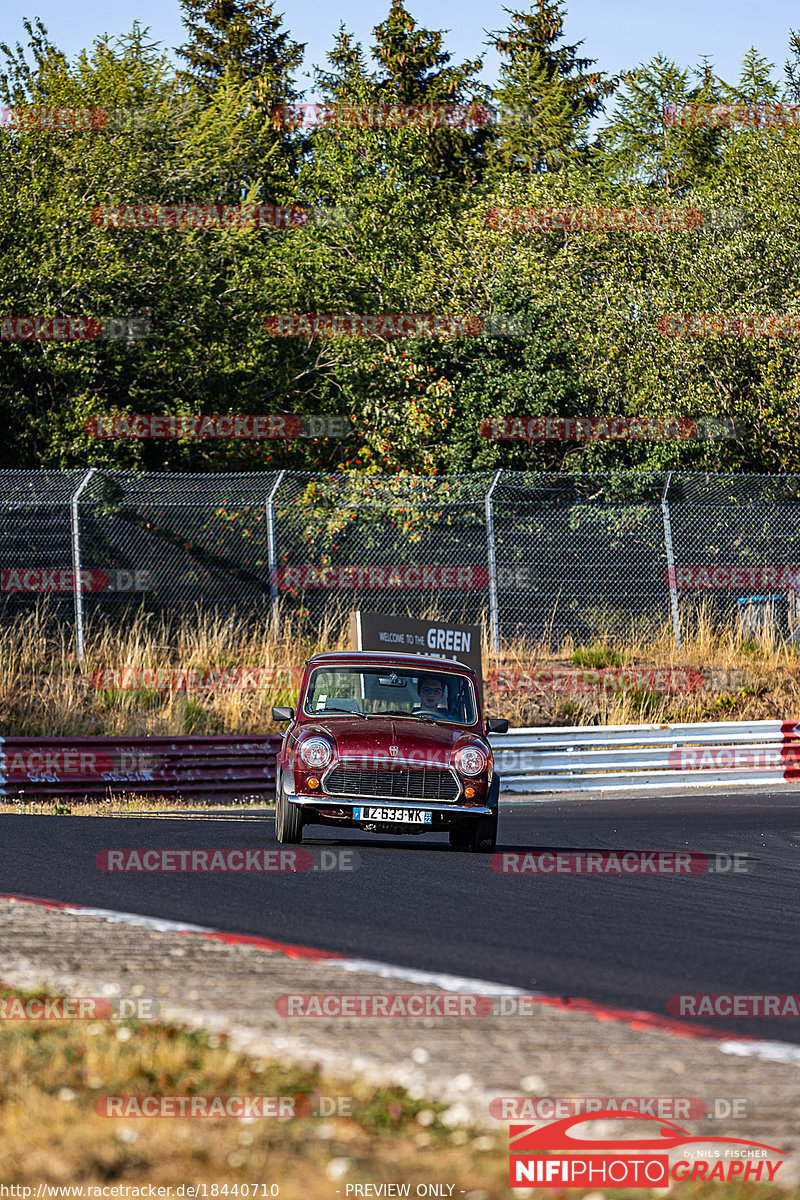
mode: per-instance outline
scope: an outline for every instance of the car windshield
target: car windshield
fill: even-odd
[[[428,671],[423,666],[419,668],[338,666],[317,668],[311,674],[303,705],[303,712],[310,717],[324,712],[332,716],[349,714],[378,715],[396,715],[470,726],[477,722],[477,706],[473,681],[466,677],[445,671]]]

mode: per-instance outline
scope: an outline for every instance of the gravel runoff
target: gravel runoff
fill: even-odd
[[[747,1100],[747,1119],[691,1121],[691,1132],[768,1142],[789,1154],[775,1182],[785,1186],[800,1180],[800,1131],[795,1110],[800,1087],[800,1050],[763,1042],[757,1054],[741,1045],[633,1029],[625,1023],[544,1007],[527,1017],[376,1019],[288,1018],[276,1013],[275,1000],[283,993],[443,992],[441,987],[386,974],[376,970],[348,970],[342,963],[291,958],[253,946],[229,945],[203,937],[6,900],[0,902],[0,982],[24,989],[42,988],[63,995],[154,998],[160,1018],[229,1035],[231,1047],[259,1057],[320,1066],[328,1076],[345,1082],[355,1076],[376,1084],[399,1083],[413,1095],[448,1104],[445,1120],[454,1125],[467,1122],[501,1131],[505,1126],[488,1113],[493,1096],[602,1097],[697,1097]]]

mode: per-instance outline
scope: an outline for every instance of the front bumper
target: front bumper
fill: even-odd
[[[324,793],[315,796],[286,795],[287,800],[301,807],[308,807],[316,809],[352,809],[356,807],[385,807],[408,808],[423,811],[431,811],[446,815],[470,816],[474,817],[491,815],[494,810],[490,807],[481,805],[475,806],[467,806],[450,803],[430,803],[418,801],[377,799],[368,797],[364,798],[344,798],[337,796],[329,796]]]

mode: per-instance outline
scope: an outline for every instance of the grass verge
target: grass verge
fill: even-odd
[[[264,809],[265,819],[274,811],[274,801],[258,797],[232,801],[224,805],[200,800],[183,800],[172,797],[140,796],[131,794],[117,796],[107,799],[85,799],[81,798],[26,800],[12,800],[0,805],[0,816],[19,815],[23,816],[34,815],[109,817],[113,818],[166,815],[183,812],[218,814],[228,816],[237,809]]]
[[[197,1184],[228,1186],[227,1196],[237,1184],[277,1184],[283,1200],[342,1196],[347,1184],[408,1183],[413,1196],[417,1185],[438,1182],[453,1185],[452,1194],[480,1200],[527,1196],[554,1199],[554,1191],[509,1189],[506,1126],[490,1133],[461,1124],[456,1110],[411,1095],[399,1088],[376,1088],[364,1083],[324,1078],[319,1071],[250,1057],[229,1049],[226,1038],[169,1025],[133,1021],[53,1021],[5,1020],[0,1025],[0,1181],[26,1185]],[[299,1112],[308,1105],[348,1113],[336,1117],[260,1118],[104,1117],[95,1110],[109,1096],[241,1096],[292,1097]],[[760,1185],[676,1184],[671,1194],[696,1200],[718,1195],[726,1200],[800,1200],[800,1187],[786,1190]],[[29,1000],[38,994],[0,986],[0,998]],[[641,1190],[641,1197],[665,1194]],[[607,1197],[631,1193],[609,1190]],[[580,1200],[580,1190],[567,1193]]]
[[[323,1078],[319,1071],[248,1057],[229,1049],[226,1038],[172,1026],[131,1021],[46,1021],[4,1020],[0,1028],[0,1181],[28,1184],[148,1183],[157,1185],[202,1182],[212,1184],[277,1183],[283,1200],[307,1200],[308,1196],[335,1195],[345,1180],[428,1182],[434,1178],[456,1183],[455,1192],[490,1197],[505,1195],[505,1129],[493,1134],[454,1126],[453,1111],[395,1088],[377,1088],[361,1083]],[[205,1096],[266,1096],[290,1098],[301,1113],[308,1105],[348,1115],[277,1118],[104,1117],[94,1110],[108,1096]],[[34,994],[0,986],[0,997],[29,999]]]

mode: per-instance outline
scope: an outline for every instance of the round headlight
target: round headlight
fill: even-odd
[[[333,755],[333,749],[330,743],[321,737],[312,737],[302,742],[299,748],[299,755],[301,759],[307,766],[320,769],[326,766],[331,762]]]
[[[487,756],[481,749],[474,747],[465,747],[457,751],[454,758],[454,765],[459,772],[470,776],[475,776],[481,774],[487,766]]]

